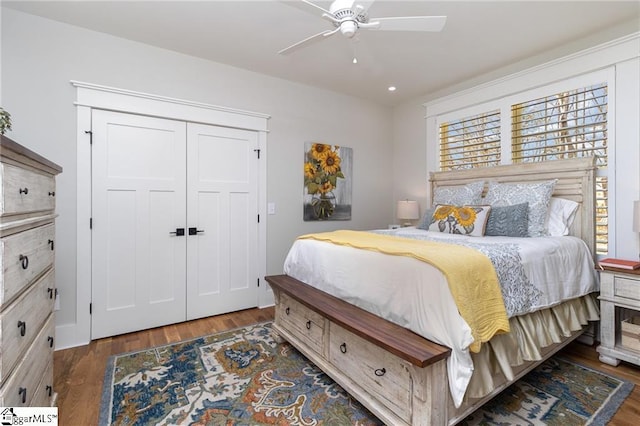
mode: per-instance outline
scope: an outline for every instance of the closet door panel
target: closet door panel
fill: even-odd
[[[187,275],[187,318],[192,319],[257,306],[257,268],[258,190],[257,181],[259,162],[255,151],[258,146],[257,133],[249,131],[194,124],[187,125],[188,188],[187,201],[188,226],[203,232],[188,236],[187,256],[188,260]]]
[[[92,339],[183,321],[186,314],[186,236],[176,235],[176,228],[184,228],[186,221],[186,124],[181,122],[106,111],[94,110],[92,114],[93,143],[92,148]]]

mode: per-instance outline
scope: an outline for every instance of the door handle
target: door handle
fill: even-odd
[[[196,230],[198,229],[194,227],[190,227],[188,230],[188,234],[191,235],[196,235],[200,233],[204,233],[204,230]]]
[[[177,229],[173,232],[168,233],[171,235],[182,236],[186,235],[185,234],[185,229],[183,228],[175,228]]]

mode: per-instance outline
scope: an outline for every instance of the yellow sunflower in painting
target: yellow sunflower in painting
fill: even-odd
[[[307,161],[304,165],[304,169],[305,179],[310,179],[314,177],[315,173],[315,167],[312,163],[308,162]]]
[[[341,158],[339,154],[339,147],[320,143],[312,143],[310,149],[305,153],[304,176],[304,184],[308,194],[313,195],[317,194],[324,195],[334,190],[337,186],[338,179],[344,179],[345,177],[341,170]]]
[[[328,145],[319,143],[313,143],[310,151],[311,153],[311,157],[316,160],[320,160],[326,156],[329,151],[330,153],[331,147],[332,146]]]
[[[333,151],[327,151],[324,157],[320,159],[320,163],[322,168],[325,172],[329,174],[333,174],[337,173],[340,169],[341,158],[338,156],[337,152]]]

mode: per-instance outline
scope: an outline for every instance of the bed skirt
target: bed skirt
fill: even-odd
[[[484,397],[493,391],[498,383],[504,383],[505,379],[511,381],[514,377],[514,369],[528,361],[538,361],[543,359],[544,348],[562,341],[562,337],[566,338],[576,331],[581,329],[591,321],[599,321],[599,308],[595,292],[588,295],[568,301],[554,307],[515,317],[510,318],[510,333],[497,335],[492,338],[488,344],[484,345],[479,353],[472,354],[474,370],[469,386],[465,395],[465,400]]]

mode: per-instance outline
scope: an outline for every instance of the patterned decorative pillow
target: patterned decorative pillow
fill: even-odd
[[[425,210],[425,211],[420,222],[416,227],[417,228],[421,229],[428,230],[430,225],[432,222],[433,214],[435,210],[435,208],[429,208]]]
[[[486,223],[492,206],[484,205],[466,205],[462,206],[444,205],[436,205],[432,221],[429,227],[429,231],[475,236],[484,236]]]
[[[509,206],[493,207],[489,215],[485,231],[485,236],[528,237],[528,203],[522,203]]]
[[[468,205],[478,205],[482,204],[482,194],[484,187],[484,181],[476,181],[463,186],[459,186],[437,187],[434,191],[432,203],[434,206],[438,204],[445,205],[453,205],[457,206]]]
[[[528,233],[530,237],[536,237],[548,235],[545,225],[550,199],[553,192],[556,180],[535,183],[517,183],[513,184],[490,182],[488,190],[483,202],[489,204],[493,207],[506,206],[528,202],[529,204],[529,216]]]

